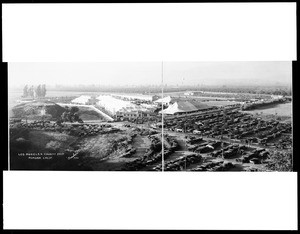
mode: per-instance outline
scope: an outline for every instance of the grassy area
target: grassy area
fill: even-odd
[[[96,120],[102,120],[103,118],[99,113],[94,110],[91,110],[93,109],[87,107],[83,107],[79,106],[79,111],[77,112],[79,116],[79,119],[80,117],[83,121]]]

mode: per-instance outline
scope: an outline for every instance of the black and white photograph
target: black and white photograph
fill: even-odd
[[[109,63],[9,63],[9,76],[10,166],[11,170],[85,170],[108,171],[274,171],[292,171],[292,62],[122,62]]]
[[[297,144],[297,82],[299,78],[297,55],[297,2],[254,3],[184,2],[146,3],[133,2],[123,3],[41,3],[34,1],[23,4],[18,1],[5,1],[1,4],[2,36],[1,92],[5,96],[2,100],[2,135],[5,147],[1,147],[3,174],[3,230],[10,230],[267,230],[298,230],[297,163],[299,148]]]

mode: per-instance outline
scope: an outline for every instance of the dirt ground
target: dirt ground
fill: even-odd
[[[125,163],[130,162],[137,158],[142,157],[150,146],[150,140],[145,136],[137,135],[133,137],[133,131],[129,129],[116,133],[95,136],[86,138],[81,142],[79,144],[81,151],[84,155],[83,160],[84,160],[84,164],[90,167],[94,170],[121,170]],[[127,151],[128,153],[128,149],[135,149],[134,153],[128,156],[124,156]]]
[[[39,130],[21,130],[11,134],[10,139],[11,137],[11,146],[14,147],[17,142],[18,147],[15,147],[14,151],[21,152],[30,152],[39,153],[52,151],[59,152],[63,152],[71,144],[78,139],[77,138],[63,133],[51,132],[47,132]],[[24,144],[24,148],[22,147],[22,143]]]
[[[146,135],[142,135],[133,128],[128,128],[119,126],[120,131],[116,133],[99,134],[95,136],[81,137],[70,136],[64,133],[44,131],[43,130],[23,129],[19,128],[11,129],[10,140],[10,154],[12,158],[13,168],[18,169],[38,169],[42,170],[46,168],[55,170],[54,165],[63,170],[69,170],[68,164],[72,165],[73,169],[75,164],[78,165],[78,169],[83,168],[89,168],[89,170],[121,170],[124,164],[138,158],[143,156],[151,144],[150,140]],[[55,159],[65,160],[59,167]],[[51,157],[44,157],[44,156],[51,153]],[[21,157],[22,153],[26,156]],[[68,161],[68,157],[72,159]],[[57,156],[59,153],[60,157]]]
[[[19,129],[14,129],[10,131],[10,150],[9,154],[10,160],[10,168],[13,170],[89,170],[85,166],[79,165],[79,160],[69,160],[68,157],[69,155],[66,150],[72,150],[74,143],[79,138],[62,133],[51,132],[47,132],[39,130]]]

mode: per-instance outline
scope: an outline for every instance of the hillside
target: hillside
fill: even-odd
[[[12,110],[13,117],[19,118],[38,119],[42,118],[43,117],[49,120],[57,120],[62,114],[65,110],[66,109],[58,105],[53,102],[47,101],[32,101],[34,102],[24,103],[20,104],[14,107]]]

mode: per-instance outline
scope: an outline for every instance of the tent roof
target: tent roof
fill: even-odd
[[[207,105],[200,102],[184,101],[178,101],[172,104],[167,108],[162,111],[160,111],[160,113],[169,114],[173,114],[181,112],[188,112],[200,110],[204,109],[208,109],[210,106]]]
[[[169,114],[173,114],[178,112],[182,112],[178,107],[178,105],[176,101],[174,104],[172,104],[167,108],[162,111],[158,112],[160,113]]]
[[[171,101],[171,97],[169,96],[162,98],[155,101],[153,102],[158,103],[169,103]]]

